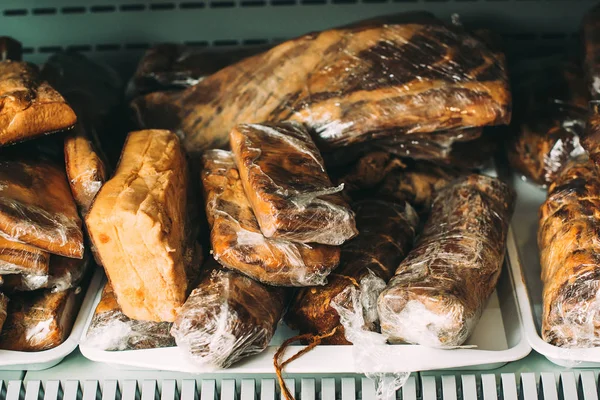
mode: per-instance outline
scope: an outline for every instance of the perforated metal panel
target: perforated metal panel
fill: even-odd
[[[572,44],[583,14],[594,4],[594,0],[206,0],[202,1],[80,0],[5,0],[0,2],[0,33],[17,37],[24,43],[27,59],[36,62],[43,62],[48,54],[62,48],[73,48],[118,65],[128,65],[134,62],[145,48],[155,43],[168,41],[198,46],[240,46],[275,42],[307,32],[346,23],[371,16],[413,10],[425,10],[433,12],[441,18],[448,19],[454,14],[459,14],[463,22],[475,27],[488,27],[503,35],[511,49],[514,43],[529,43],[528,51]]]
[[[27,381],[0,381],[0,399],[11,400],[174,400],[279,400],[281,397],[274,379],[223,379],[219,384],[214,380],[184,380],[180,381],[172,380],[125,380],[121,381],[109,380],[101,382],[94,380],[80,382],[75,380],[42,382],[37,380]],[[582,371],[578,378],[573,372],[564,372],[559,375],[552,373],[543,373],[536,375],[532,373],[495,375],[486,373],[480,377],[473,375],[411,377],[407,383],[396,395],[397,400],[529,400],[598,400],[598,387],[594,371]],[[298,400],[375,400],[375,390],[373,383],[366,378],[319,379],[286,380]]]

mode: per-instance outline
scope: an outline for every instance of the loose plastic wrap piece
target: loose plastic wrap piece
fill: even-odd
[[[10,240],[26,243],[51,253],[76,258],[82,258],[84,249],[81,222],[67,182],[64,170],[48,162],[38,161],[17,161],[9,160],[0,162],[0,235]]]
[[[300,125],[293,123],[280,123],[276,124],[241,124],[231,131],[231,145],[244,189],[262,232],[268,238],[286,239],[304,243],[312,242],[333,245],[338,245],[357,234],[353,213],[339,192],[343,189],[343,184],[335,188],[325,170],[323,159],[307,131]]]
[[[76,289],[71,289],[66,291],[54,293],[44,290],[28,293],[28,292],[11,295],[8,310],[8,315],[0,336],[0,349],[31,352],[51,349],[61,344],[69,335],[77,310]]]
[[[555,346],[581,348],[600,346],[600,245],[600,233],[597,228],[600,224],[600,176],[593,163],[583,157],[571,162],[562,172],[548,190],[548,198],[541,207],[538,233],[543,287],[542,338]]]
[[[211,258],[205,266],[202,279],[193,291],[179,313],[171,331],[179,348],[196,364],[218,368],[226,368],[246,357],[259,353],[267,347],[283,314],[286,303],[286,293],[284,288],[269,287],[236,272],[223,269]]]
[[[415,247],[399,266],[394,276],[379,297],[378,308],[382,332],[390,337],[391,342],[405,342],[434,347],[449,347],[462,345],[472,332],[486,304],[487,300],[494,290],[503,264],[508,228],[514,205],[515,195],[509,187],[497,179],[480,175],[470,175],[456,181],[438,193],[433,203],[431,214]]]
[[[4,36],[0,38],[0,61],[12,60],[13,61],[21,61],[22,57],[22,44],[18,41],[13,38]]]
[[[210,51],[182,45],[167,43],[162,43],[151,48],[144,54],[130,83],[128,89],[129,95],[132,97],[157,91],[183,89],[194,85],[213,73],[246,57],[251,56],[269,48],[265,46],[259,46],[234,50]]]
[[[541,185],[547,185],[553,182],[557,174],[568,161],[584,152],[580,143],[587,117],[588,95],[582,73],[576,63],[554,60],[549,63],[537,59],[536,68],[516,74],[515,105],[515,113],[512,124],[515,135],[509,144],[509,159],[513,167],[527,178]]]
[[[169,332],[173,323],[165,322],[154,322],[134,320],[129,318],[122,313],[111,286],[108,282],[103,289],[101,300],[97,306],[84,341],[87,346],[106,351],[116,351],[150,349],[176,346],[174,339]]]
[[[7,297],[3,294],[0,291],[0,332],[2,332],[3,326],[7,316],[8,301],[9,301]]]
[[[0,61],[0,119],[0,145],[5,145],[26,140],[41,135],[72,128],[77,119],[75,114],[63,97],[46,82],[39,80],[39,70],[34,66],[25,62],[13,61]]]
[[[244,191],[232,153],[222,150],[210,150],[203,154],[203,165],[202,180],[206,205],[206,213],[211,230],[212,255],[219,263],[228,268],[233,269],[263,283],[278,286],[312,286],[325,284],[327,276],[339,263],[340,251],[339,247],[319,244],[310,244],[296,243],[281,239],[272,239],[264,237]]]
[[[182,132],[186,149],[193,153],[226,145],[228,132],[237,124],[292,120],[302,123],[315,132],[323,148],[337,148],[390,135],[406,135],[459,128],[504,124],[509,123],[511,101],[504,59],[460,28],[443,24],[428,13],[408,13],[381,18],[301,36],[283,43],[261,54],[246,59],[219,71],[173,97],[157,92],[136,100],[133,105],[141,126],[167,128]]]
[[[14,241],[10,241],[5,238],[0,236],[0,275],[5,274],[47,275],[50,261],[50,254],[32,246]]]
[[[188,233],[194,229],[188,222],[188,196],[189,176],[185,155],[176,134],[163,130],[132,131],[126,141],[119,165],[113,177],[100,190],[86,219],[89,234],[108,276],[124,314],[133,319],[152,321],[174,321],[177,310],[184,304],[199,265],[195,263],[195,239]]]
[[[363,316],[368,329],[375,330],[377,321],[377,297],[412,246],[417,225],[419,221],[417,214],[407,202],[403,205],[377,200],[365,200],[354,204],[359,236],[343,244],[340,266],[328,279],[328,283],[324,287],[304,288],[298,291],[286,316],[286,323],[302,333],[311,333],[315,335],[324,335],[330,333],[337,327],[336,333],[321,340],[327,344],[350,344],[341,325],[338,312],[332,308],[331,302],[348,287],[358,286],[360,301],[359,313]],[[339,306],[352,308],[351,303],[340,301]]]

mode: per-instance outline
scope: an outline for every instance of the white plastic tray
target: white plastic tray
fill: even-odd
[[[41,370],[50,368],[57,364],[78,347],[79,339],[84,331],[86,318],[94,308],[92,306],[95,299],[95,295],[102,284],[104,274],[99,267],[95,273],[84,297],[82,292],[76,295],[73,307],[78,307],[80,301],[83,297],[83,301],[75,319],[71,332],[66,340],[60,345],[52,349],[36,352],[27,352],[0,350],[0,370]]]
[[[390,345],[385,362],[392,368],[408,371],[417,371],[441,369],[494,369],[508,362],[518,360],[528,355],[531,349],[522,332],[522,323],[514,288],[514,282],[523,282],[519,268],[512,270],[506,267],[503,271],[498,285],[474,333],[467,344],[476,345],[476,348],[449,350],[434,349],[416,345]],[[157,349],[111,352],[98,350],[81,344],[80,349],[83,355],[90,360],[112,364],[118,368],[131,369],[148,369],[197,373],[216,371],[197,367],[189,362],[181,351],[177,347]],[[330,346],[322,345],[301,357],[285,368],[288,373],[350,373],[361,372],[354,369],[353,346]],[[231,368],[216,372],[237,373],[273,373],[273,355],[281,342],[296,333],[281,324],[268,349],[260,354],[245,360]],[[92,307],[86,322],[82,342],[83,344],[95,307]],[[291,354],[300,350],[304,346],[290,346],[287,351]],[[99,301],[101,291],[97,292],[94,305]]]
[[[541,272],[537,242],[538,214],[539,208],[546,198],[546,191],[531,183],[526,182],[515,176],[513,182],[518,195],[513,224],[515,239],[514,243],[509,241],[508,251],[512,264],[513,274],[522,274],[524,282],[517,282],[516,290],[523,318],[525,335],[532,348],[552,362],[558,365],[568,367],[600,367],[600,348],[576,349],[570,349],[558,347],[545,342],[541,337],[542,291],[543,286],[540,278]]]

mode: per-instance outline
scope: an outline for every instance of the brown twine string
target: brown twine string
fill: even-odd
[[[320,335],[315,335],[311,333],[303,334],[295,336],[284,341],[277,351],[274,356],[274,366],[280,388],[286,400],[295,400],[287,387],[283,378],[283,368],[287,365],[313,349],[320,344],[323,339],[333,336],[336,332],[339,326],[335,326],[330,332]],[[282,362],[279,361],[288,346],[297,341],[302,341],[305,340],[310,340],[309,345],[286,360]]]

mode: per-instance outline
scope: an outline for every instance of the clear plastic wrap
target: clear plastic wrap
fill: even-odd
[[[286,293],[284,288],[269,287],[236,272],[223,269],[211,258],[205,266],[202,279],[193,291],[179,313],[171,331],[179,348],[196,364],[216,368],[226,368],[246,357],[259,353],[267,347],[283,314],[286,303]]]
[[[321,148],[337,148],[390,135],[407,135],[460,128],[504,124],[509,123],[511,103],[504,58],[487,48],[483,43],[460,28],[445,24],[426,13],[407,13],[362,22],[321,32],[313,32],[285,42],[261,54],[248,58],[219,71],[173,97],[157,93],[138,98],[132,105],[136,112],[140,126],[168,128],[182,133],[186,149],[193,153],[225,146],[231,129],[238,124],[293,120],[304,124],[315,133]]]
[[[68,185],[64,170],[53,164],[42,161],[21,161],[5,160],[0,162],[0,235],[9,240],[22,242],[36,247],[50,253],[57,254],[67,257],[82,258],[84,249],[82,228],[80,219]]]
[[[0,107],[0,146],[23,141],[40,135],[68,129],[73,127],[77,119],[75,114],[63,97],[46,82],[40,80],[38,70],[34,65],[18,61],[0,61]]]
[[[593,164],[584,156],[571,162],[559,175],[548,191],[548,198],[541,207],[538,234],[543,287],[542,338],[553,345],[564,347],[583,348],[600,346],[600,258],[600,233],[597,228],[600,224],[600,176]]]
[[[11,297],[8,308],[8,315],[0,335],[0,349],[19,351],[41,351],[53,348],[61,344],[69,335],[76,313],[76,289],[54,293],[44,290],[34,292],[14,293]]]
[[[573,62],[552,59],[532,61],[536,67],[532,68],[521,67],[521,73],[515,72],[515,84],[514,95],[516,107],[512,123],[515,134],[508,146],[509,161],[514,168],[525,177],[541,185],[547,185],[553,182],[557,174],[568,161],[584,152],[580,142],[584,129],[587,117],[588,95],[580,68]]]
[[[50,259],[50,254],[30,245],[8,240],[0,235],[0,275],[7,274],[25,274],[39,276],[48,274]]]
[[[196,238],[189,234],[195,230],[188,220],[188,205],[189,175],[186,158],[178,138],[172,132],[161,130],[134,131],[129,134],[115,175],[100,190],[86,219],[87,228],[101,262],[108,276],[124,314],[133,319],[161,322],[172,322],[190,291],[190,282],[194,280],[200,265],[196,259]]]
[[[325,284],[327,276],[339,263],[340,251],[339,247],[319,244],[307,244],[291,242],[286,240],[266,238],[262,233],[245,193],[231,152],[220,150],[210,150],[204,153],[202,179],[206,204],[206,213],[211,230],[212,256],[221,264],[228,268],[233,269],[263,283],[278,286],[312,286]]]
[[[343,191],[343,185],[334,187],[325,169],[321,155],[305,128],[296,123],[280,123],[276,124],[241,124],[231,131],[231,146],[242,184],[262,232],[268,238],[282,239],[305,243],[319,243],[333,245],[339,245],[357,234],[353,213],[339,192]]]
[[[84,340],[86,345],[105,351],[116,351],[150,349],[176,346],[174,339],[169,332],[173,323],[165,322],[154,322],[134,320],[129,318],[122,313],[111,286],[108,282],[103,289],[101,300],[98,304]]]
[[[382,333],[388,336],[391,342],[405,342],[434,347],[452,347],[462,345],[471,334],[486,304],[487,300],[494,290],[503,264],[508,228],[514,205],[515,194],[509,187],[498,179],[480,175],[471,175],[459,179],[436,194],[429,218],[414,248],[399,266],[394,276],[379,297],[378,308]]]
[[[157,91],[183,89],[195,85],[207,76],[244,58],[251,56],[268,49],[266,45],[232,50],[210,51],[204,48],[197,48],[169,43],[162,43],[154,46],[147,51],[140,61],[133,77],[128,86],[127,92],[129,97],[133,97]]]
[[[10,37],[2,36],[0,39],[0,61],[12,60],[13,61],[21,61],[22,57],[22,43]]]
[[[8,303],[9,299],[4,294],[0,292],[0,332],[2,332],[3,326],[5,321],[7,317],[7,313]]]
[[[360,233],[357,237],[343,245],[340,266],[328,279],[328,283],[323,287],[303,288],[297,292],[286,315],[286,323],[303,334],[310,333],[316,336],[328,335],[321,340],[326,344],[350,344],[340,323],[340,318],[334,303],[339,307],[352,307],[352,302],[337,297],[349,287],[355,288],[360,298],[360,308],[352,312],[361,313],[368,330],[376,330],[378,321],[377,310],[377,300],[378,296],[412,246],[419,219],[416,213],[408,203],[399,204],[376,200],[363,200],[352,205],[356,215],[357,227]]]

